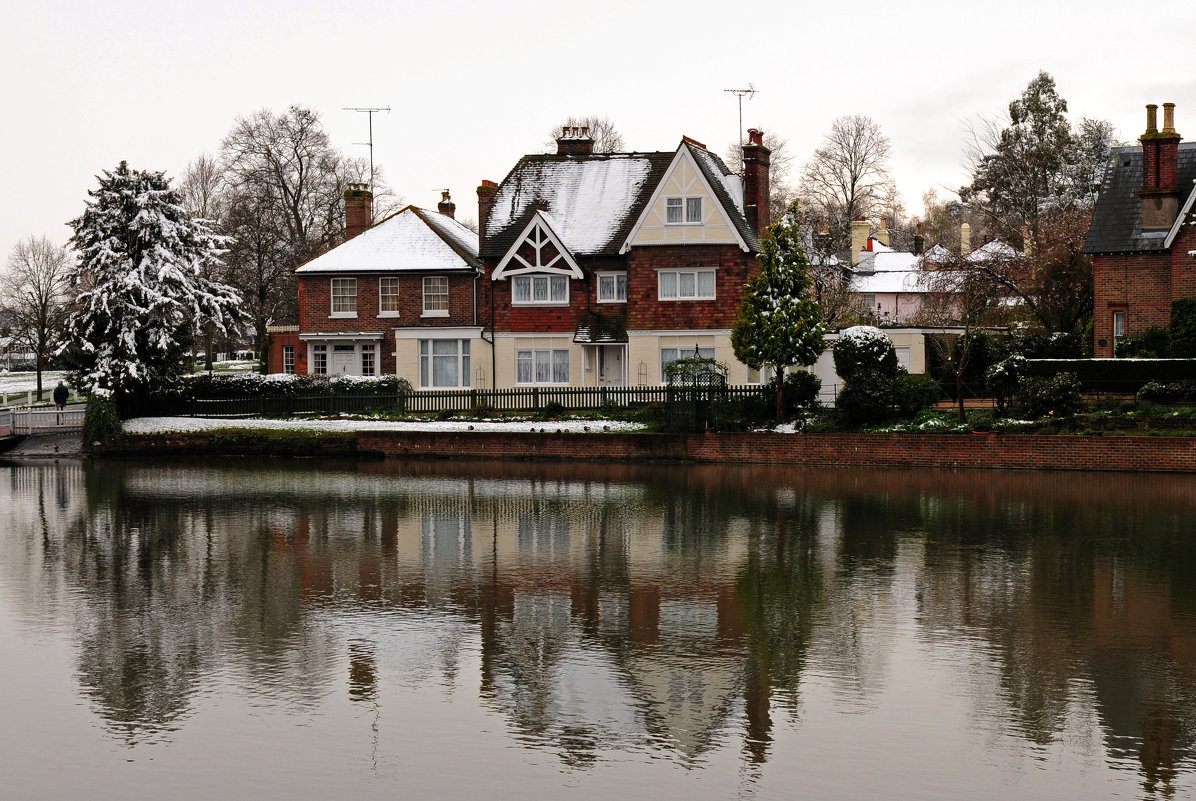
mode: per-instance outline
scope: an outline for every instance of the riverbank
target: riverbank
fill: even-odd
[[[1196,437],[1031,435],[999,433],[941,434],[919,433],[709,433],[701,435],[558,431],[545,426],[533,431],[465,431],[369,430],[345,431],[222,429],[208,431],[131,433],[119,435],[97,450],[97,456],[115,458],[179,455],[342,457],[362,459],[491,459],[563,461],[751,463],[898,468],[962,468],[1016,470],[1113,471],[1196,473]]]

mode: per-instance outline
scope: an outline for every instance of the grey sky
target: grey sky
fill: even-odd
[[[1156,9],[1168,19],[1150,22],[1144,5],[1098,2],[1014,2],[968,5],[955,2],[755,3],[541,2],[459,3],[214,1],[194,5],[115,0],[102,4],[42,2],[11,5],[0,32],[5,117],[0,222],[0,258],[28,233],[66,241],[68,220],[80,214],[95,175],[125,159],[136,168],[165,170],[175,177],[201,152],[215,152],[237,116],[299,103],[318,110],[338,147],[365,156],[366,118],[342,106],[392,106],[393,112],[374,118],[375,155],[395,189],[411,203],[434,208],[440,188],[451,188],[461,217],[476,217],[475,189],[481,179],[500,180],[521,154],[539,150],[549,128],[568,114],[604,113],[615,121],[633,150],[672,150],[684,133],[721,153],[737,134],[736,99],[721,90],[754,83],[759,93],[744,104],[744,122],[785,136],[797,162],[806,160],[835,116],[860,112],[876,119],[892,140],[895,174],[908,207],[917,210],[924,189],[962,184],[961,153],[967,122],[999,113],[1042,68],[1053,74],[1074,118],[1089,116],[1110,119],[1124,140],[1142,133],[1145,102],[1177,102],[1177,129],[1196,139],[1196,9],[1178,3]]]

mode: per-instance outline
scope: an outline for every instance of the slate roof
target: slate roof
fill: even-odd
[[[500,183],[481,238],[480,257],[498,259],[505,255],[540,205],[552,219],[553,231],[574,256],[617,255],[677,152],[648,152],[586,155],[546,154],[524,156]],[[685,140],[681,146],[688,148],[726,213],[750,247],[759,250],[758,238],[747,222],[732,192],[743,195],[735,177],[718,157]]]
[[[436,211],[409,206],[367,229],[357,236],[308,262],[295,271],[300,274],[346,272],[452,272],[480,270],[477,235],[456,220]]]
[[[626,315],[618,315],[606,316],[593,311],[587,311],[579,321],[574,338],[575,343],[591,344],[608,343],[628,343],[627,324]]]
[[[1140,146],[1115,147],[1106,167],[1084,248],[1085,253],[1145,252],[1163,250],[1167,232],[1150,232],[1143,236],[1141,225],[1141,202],[1138,194],[1142,184],[1142,150]],[[1196,188],[1193,184],[1196,179],[1196,142],[1180,142],[1178,150],[1178,181],[1181,207]]]

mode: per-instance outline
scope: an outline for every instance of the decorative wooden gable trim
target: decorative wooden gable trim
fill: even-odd
[[[548,218],[544,212],[537,211],[499,263],[492,275],[492,280],[501,280],[513,275],[528,273],[551,273],[567,275],[577,279],[583,279],[585,274],[553,230]]]
[[[732,221],[688,147],[683,142],[620,249],[619,253],[626,253],[634,246],[693,244],[735,244],[745,252],[750,252],[750,248]],[[666,222],[666,201],[667,197],[702,198],[702,224],[670,224]]]
[[[1180,210],[1166,238],[1164,245],[1164,249],[1169,249],[1173,246],[1174,242],[1186,219],[1191,212],[1193,205],[1196,200],[1196,188],[1195,186],[1188,196],[1184,204]]]

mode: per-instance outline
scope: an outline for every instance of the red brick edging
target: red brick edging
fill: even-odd
[[[1124,437],[994,434],[801,434],[735,433],[691,435],[601,433],[597,434],[497,432],[361,432],[357,435],[358,452],[376,452],[395,458],[501,459],[536,460],[740,462],[799,464],[822,466],[919,467],[1050,470],[1196,472],[1196,437]]]

